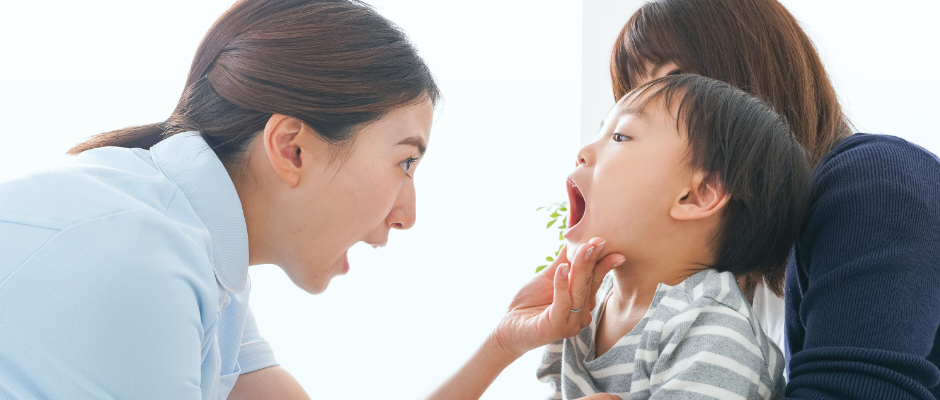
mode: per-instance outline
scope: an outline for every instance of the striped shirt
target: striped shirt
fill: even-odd
[[[596,358],[594,341],[597,325],[613,288],[612,275],[608,275],[599,290],[592,323],[573,337],[548,345],[537,373],[539,380],[553,385],[554,393],[551,399],[573,399],[596,393],[611,393],[627,399],[670,398],[695,399],[782,399],[785,383],[783,375],[784,360],[778,347],[765,336],[748,303],[736,285],[733,274],[710,269],[695,274],[676,286],[659,284],[649,309],[637,325],[607,352]]]

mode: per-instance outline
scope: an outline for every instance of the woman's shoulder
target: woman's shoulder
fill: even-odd
[[[72,265],[87,263],[84,267],[105,270],[110,266],[120,269],[127,265],[152,265],[151,261],[171,257],[208,261],[208,234],[177,187],[162,174],[149,159],[149,151],[137,149],[101,148],[84,153],[63,166],[38,172],[0,185],[0,253],[6,254],[0,261],[0,281],[7,279],[21,269],[46,268],[53,264]],[[154,265],[153,274],[162,269],[172,274],[171,269]],[[182,268],[200,263],[178,263]],[[138,276],[148,276],[142,267]]]
[[[4,200],[0,205],[0,221],[57,230],[110,215],[133,210],[146,210],[164,214],[179,189],[161,173],[150,158],[148,150],[107,147],[86,151],[63,165],[35,172],[18,179],[0,183],[0,195]]]
[[[857,133],[842,140],[826,155],[816,168],[813,181],[814,186],[827,183],[838,183],[825,180],[836,176],[842,180],[870,179],[875,178],[879,179],[891,176],[902,178],[902,181],[893,180],[897,183],[903,183],[905,178],[924,178],[940,184],[935,178],[940,171],[940,159],[927,149],[901,138],[890,135]],[[890,179],[885,183],[892,183]]]

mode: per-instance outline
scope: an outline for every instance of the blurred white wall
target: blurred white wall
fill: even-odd
[[[417,172],[418,224],[409,231],[393,233],[388,248],[355,247],[350,254],[351,274],[336,279],[326,293],[314,297],[294,287],[278,267],[252,267],[254,313],[281,362],[315,398],[417,398],[430,391],[460,366],[494,327],[513,295],[555,247],[557,232],[543,230],[546,216],[533,210],[539,206],[566,199],[563,183],[583,137],[592,137],[612,101],[606,58],[620,26],[641,3],[637,1],[583,0],[445,2],[430,0],[373,0],[378,10],[407,31],[439,80],[446,100],[437,113],[429,153]],[[0,70],[3,87],[0,97],[0,182],[63,162],[67,148],[93,134],[130,125],[161,121],[170,114],[180,93],[195,47],[212,22],[231,4],[231,0],[133,2],[106,0],[56,1],[7,3],[0,18],[0,44],[5,51]],[[939,11],[934,3],[906,0],[882,2],[787,0],[786,4],[803,23],[820,48],[850,115],[862,129],[897,134],[940,152],[940,130],[928,122],[936,105],[937,26],[927,19]],[[534,377],[541,353],[534,350],[507,369],[486,395],[485,399],[536,398],[548,392]]]

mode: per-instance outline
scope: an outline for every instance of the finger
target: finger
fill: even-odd
[[[585,270],[583,285],[579,285],[581,292],[577,296],[573,296],[573,302],[577,305],[576,299],[585,299],[581,303],[584,307],[584,311],[580,315],[580,325],[582,328],[591,324],[592,316],[590,313],[593,309],[596,303],[595,298],[596,291],[593,291],[593,282],[596,277],[603,277],[607,271],[603,271],[603,274],[599,274],[596,263],[606,243],[605,239],[597,237],[588,241],[588,244],[592,246],[594,250],[585,252],[582,260]]]
[[[569,292],[569,264],[563,264],[558,267],[554,277],[554,284],[553,301],[549,309],[549,320],[554,327],[561,328],[567,327],[567,320],[570,313],[571,305],[571,300]]]
[[[566,263],[570,264],[570,262],[567,257],[567,249],[568,245],[564,244],[556,257],[555,263]]]
[[[621,400],[621,397],[618,396],[605,393],[598,393],[596,394],[591,395],[584,397],[582,397],[581,400]]]
[[[553,262],[546,268],[539,272],[539,275],[541,275],[548,279],[553,279],[554,274],[557,267],[562,264],[570,264],[565,256],[567,244],[562,248],[559,254]]]
[[[592,280],[591,275],[593,271],[593,266],[588,261],[594,254],[595,246],[589,242],[580,245],[575,252],[571,265],[571,273],[569,278],[570,284],[570,292],[572,300],[572,309],[581,309],[585,302],[585,295],[589,292]]]
[[[588,298],[591,300],[591,308],[593,308],[596,302],[596,294],[603,281],[605,276],[612,270],[623,264],[625,260],[624,256],[615,253],[607,255],[597,263],[595,267],[593,280]]]

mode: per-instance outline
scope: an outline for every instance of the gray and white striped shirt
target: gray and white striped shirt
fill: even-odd
[[[597,293],[597,306],[593,312],[593,322],[573,337],[548,345],[537,373],[539,380],[552,384],[554,393],[551,399],[573,399],[596,393],[611,393],[626,399],[782,399],[785,383],[783,372],[784,360],[779,348],[766,337],[746,300],[736,285],[733,274],[710,269],[695,274],[676,286],[659,284],[649,309],[640,322],[611,349],[597,358],[594,341],[597,324],[612,290],[612,276],[608,275]]]

